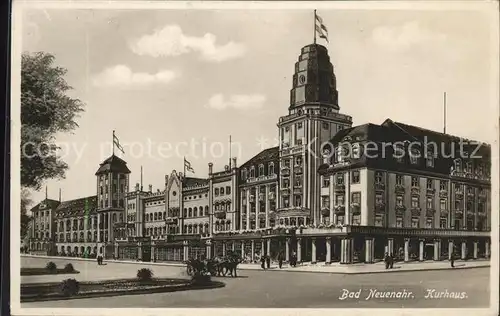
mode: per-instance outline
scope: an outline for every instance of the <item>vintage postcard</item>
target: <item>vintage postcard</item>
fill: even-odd
[[[251,2],[15,1],[13,10],[12,103],[12,314],[17,315],[154,315],[212,312],[218,315],[347,313],[352,314],[403,314],[498,315],[499,105],[498,2]]]

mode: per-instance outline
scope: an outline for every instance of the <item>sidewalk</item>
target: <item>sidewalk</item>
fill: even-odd
[[[328,273],[351,274],[386,273],[395,272],[421,271],[436,270],[466,269],[475,268],[481,268],[490,267],[490,260],[479,259],[477,260],[468,260],[464,261],[460,260],[455,261],[455,267],[452,268],[449,261],[431,261],[402,263],[402,262],[395,263],[393,269],[385,269],[385,263],[381,262],[370,264],[358,263],[360,264],[347,264],[334,263],[327,265],[322,262],[316,264],[306,263],[301,264],[296,267],[291,267],[287,264],[283,265],[282,269],[278,268],[277,264],[271,264],[271,269],[265,269],[269,271],[286,272],[305,272]],[[106,262],[157,266],[170,266],[183,267],[184,263],[174,262],[148,262],[120,260],[106,260]],[[89,261],[95,262],[95,259],[90,259],[70,257],[56,257],[50,256],[28,255],[24,254],[20,256],[39,258],[70,260]],[[259,264],[254,264],[242,263],[237,268],[241,270],[262,270]]]

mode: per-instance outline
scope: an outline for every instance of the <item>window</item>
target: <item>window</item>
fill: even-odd
[[[330,183],[330,176],[323,176],[322,181],[322,187],[329,187]]]
[[[339,146],[338,148],[337,146],[336,153],[336,161],[340,163],[343,162],[344,158],[344,151],[343,147]]]
[[[374,226],[381,227],[383,226],[383,215],[380,214],[375,216]]]
[[[460,184],[455,184],[455,192],[458,193],[462,193],[463,191],[463,186]]]
[[[302,162],[302,157],[299,156],[295,158],[295,165],[298,166],[302,166],[303,160]]]
[[[425,228],[429,229],[432,228],[433,228],[433,219],[431,218],[427,218],[426,221]]]
[[[360,144],[358,143],[354,143],[352,147],[352,158],[355,159],[359,159],[361,155]]]
[[[447,191],[448,187],[448,182],[443,180],[442,180],[440,182],[440,190],[443,191]]]
[[[411,183],[412,187],[419,187],[419,181],[418,177],[412,177],[411,179]]]
[[[252,166],[250,170],[250,178],[254,178],[255,176],[255,168]]]
[[[352,192],[352,203],[355,203],[360,204],[361,200],[361,192]]]
[[[264,176],[264,165],[260,164],[262,165],[259,165],[259,169],[258,169],[259,171],[258,172],[259,176]]]
[[[336,183],[339,185],[343,185],[344,183],[344,178],[343,174],[338,174],[336,177]]]
[[[455,171],[460,172],[461,172],[462,168],[462,163],[461,159],[455,159],[454,162],[454,167]]]
[[[404,162],[404,155],[405,153],[404,148],[402,144],[398,144],[393,147],[394,149],[393,157],[395,158],[397,162],[402,163]]]
[[[404,202],[403,204],[404,199],[403,201],[403,196],[401,195],[397,195],[396,198],[396,205],[399,206],[403,206]]]
[[[289,168],[290,166],[290,160],[288,159],[284,159],[283,162],[284,167]]]
[[[344,197],[345,199],[344,195],[336,195],[336,204],[337,206],[341,206],[344,205]]]
[[[410,160],[411,164],[418,164],[420,156],[420,152],[418,150],[412,149],[410,153]]]
[[[361,224],[361,215],[357,214],[358,215],[353,215],[352,218],[352,225],[355,226],[360,226]]]
[[[426,166],[429,167],[434,167],[434,161],[435,153],[434,153],[428,149],[426,153]]]
[[[298,207],[302,206],[302,196],[300,195],[295,195],[294,198],[294,206]]]
[[[411,227],[414,228],[419,228],[419,218],[417,217],[412,217],[411,222]]]
[[[419,206],[419,197],[417,196],[412,196],[411,199],[411,207],[414,208],[418,208]]]
[[[427,209],[433,209],[433,198],[431,197],[427,197],[427,204],[426,202]]]
[[[247,174],[247,170],[245,169],[244,168],[241,172],[241,174],[242,180],[246,180]]]
[[[269,168],[268,173],[268,175],[272,175],[275,174],[274,165],[274,164],[272,161],[270,164],[269,162],[268,170]]]
[[[455,201],[455,210],[461,210],[462,208],[462,201]]]
[[[396,185],[403,185],[404,183],[404,179],[402,175],[396,175]]]
[[[378,183],[383,183],[383,173],[381,172],[376,172],[375,175],[375,182]]]
[[[357,184],[355,183],[360,183],[360,172],[358,171],[352,171],[352,183]]]
[[[231,187],[230,186],[226,186],[226,194],[229,194],[227,195],[231,194]]]
[[[221,187],[220,190],[220,195],[224,195],[224,187]]]
[[[400,228],[404,227],[403,222],[403,217],[398,216],[397,218],[396,216],[396,227]]]
[[[215,196],[219,196],[219,188],[215,188]]]
[[[447,228],[447,218],[445,217],[441,217],[440,220],[440,228]]]
[[[325,122],[323,122],[322,125],[323,129],[328,130],[329,128],[329,124]]]
[[[426,184],[427,189],[432,190],[434,188],[434,184],[432,179],[427,179]]]
[[[378,204],[384,204],[384,198],[382,194],[381,193],[377,193],[375,196],[375,203]]]
[[[284,179],[282,180],[283,186],[284,188],[288,188],[290,185],[290,180],[288,179]]]

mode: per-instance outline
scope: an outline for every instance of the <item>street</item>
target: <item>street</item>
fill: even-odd
[[[264,308],[433,308],[489,307],[489,268],[476,268],[474,269],[434,271],[397,272],[351,275],[320,273],[238,270],[239,278],[214,278],[226,283],[226,287],[217,289],[152,294],[148,295],[133,295],[99,298],[23,303],[21,308],[44,307],[71,308],[110,308],[114,307],[129,308],[205,307]],[[49,261],[54,261],[59,267],[71,262],[80,274],[66,275],[21,277],[22,283],[57,281],[68,278],[75,278],[81,281],[117,278],[133,278],[140,267],[151,267],[156,277],[186,277],[185,268],[169,266],[109,262],[104,266],[99,266],[94,262],[63,259],[28,258],[22,257],[21,262],[22,266],[43,266]],[[385,291],[404,293],[400,298],[382,298]],[[444,291],[448,291],[447,297],[456,296],[459,298],[437,298]],[[424,298],[427,294],[433,291],[432,297]],[[339,299],[344,295],[353,298]]]

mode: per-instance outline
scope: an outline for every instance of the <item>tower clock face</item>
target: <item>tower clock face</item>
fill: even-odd
[[[304,75],[300,75],[299,78],[299,82],[302,84],[304,84],[306,80],[305,76]]]

